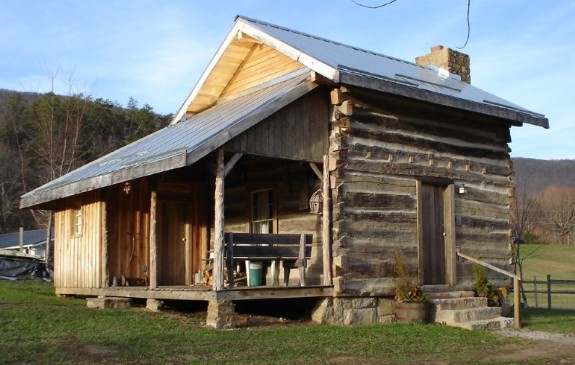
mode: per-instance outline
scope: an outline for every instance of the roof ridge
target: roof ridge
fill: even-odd
[[[366,53],[396,61],[408,64],[417,66],[424,69],[428,69],[427,68],[412,62],[390,56],[377,52],[336,41],[326,38],[296,30],[256,19],[240,15],[236,15],[236,20],[241,19],[250,22],[279,29],[315,39],[352,49],[358,51]]]

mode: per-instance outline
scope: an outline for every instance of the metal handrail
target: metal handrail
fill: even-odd
[[[457,256],[485,267],[507,276],[513,279],[514,301],[514,326],[517,330],[521,328],[521,300],[519,290],[520,292],[520,284],[521,278],[517,275],[510,272],[502,269],[495,266],[459,252],[456,252]]]

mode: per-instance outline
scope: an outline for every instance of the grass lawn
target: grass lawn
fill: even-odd
[[[197,314],[170,312],[152,313],[141,308],[123,309],[90,309],[85,306],[85,300],[55,297],[50,283],[35,281],[13,282],[0,280],[0,327],[2,334],[0,345],[0,364],[23,363],[45,364],[78,363],[120,363],[257,364],[292,364],[353,363],[372,364],[406,362],[414,363],[440,361],[455,363],[479,362],[486,359],[486,355],[524,343],[521,339],[500,337],[490,332],[465,330],[437,325],[422,325],[334,326],[325,326],[299,322],[230,330],[215,330],[203,326],[204,314]]]
[[[546,281],[546,277],[549,273],[552,279],[575,280],[575,251],[575,246],[571,245],[550,245],[528,244],[526,245],[521,245],[521,256],[525,258],[523,269],[523,277],[525,281],[523,286],[525,290],[534,290],[534,286],[531,282],[536,277],[537,281]],[[536,302],[535,293],[526,293],[527,299],[529,307],[535,306],[546,309],[548,305],[546,292],[547,288],[545,284],[540,283],[537,286],[538,293]],[[575,310],[575,294],[552,294],[552,306],[554,309],[559,308]],[[565,284],[553,284],[552,290],[575,290],[575,285]]]
[[[437,362],[458,363],[524,363],[533,364],[548,363],[548,359],[531,355],[525,362],[525,352],[533,345],[523,339],[502,337],[488,331],[471,331],[438,325],[399,324],[349,327],[318,325],[306,322],[288,322],[259,327],[249,327],[232,330],[215,330],[204,326],[205,313],[189,313],[170,311],[155,313],[140,308],[124,309],[88,309],[84,299],[54,297],[52,284],[40,281],[0,281],[0,327],[2,334],[0,345],[0,364],[130,363],[135,364],[179,363],[194,364],[297,364],[305,362],[309,364],[364,364]],[[554,312],[550,315],[544,310],[526,309],[524,313],[524,323],[530,330],[538,330],[575,333],[575,312]]]
[[[539,280],[545,280],[546,275],[550,274],[553,279],[570,279],[575,280],[575,249],[575,245],[561,245],[557,244],[553,245],[527,244],[520,247],[521,256],[525,258],[523,270],[524,280],[533,280],[534,275]]]

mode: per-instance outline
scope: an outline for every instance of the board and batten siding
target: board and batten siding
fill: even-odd
[[[101,259],[103,230],[102,219],[104,204],[100,199],[99,191],[82,194],[76,197],[64,199],[59,208],[54,215],[55,237],[54,264],[55,268],[54,277],[54,288],[101,288]],[[74,228],[74,215],[77,208],[81,208],[82,220],[82,229],[80,234],[76,234]]]
[[[310,92],[272,115],[248,130],[239,135],[229,142],[224,147],[227,152],[236,152],[269,157],[296,160],[311,161],[321,163],[328,149],[329,106],[326,92],[320,89]]]
[[[336,289],[351,295],[393,295],[395,286],[395,276],[391,255],[397,248],[404,253],[414,278],[418,278],[420,242],[418,235],[418,182],[429,180],[456,187],[464,183],[468,193],[462,195],[449,193],[454,202],[455,247],[462,252],[500,267],[508,268],[509,216],[510,197],[513,191],[511,179],[512,169],[508,151],[509,125],[503,121],[477,116],[440,110],[380,97],[371,98],[351,92],[345,95],[339,94],[331,100],[334,104],[330,140],[331,171],[334,216],[333,221],[333,257]],[[471,278],[471,264],[457,263],[456,285],[468,285]]]

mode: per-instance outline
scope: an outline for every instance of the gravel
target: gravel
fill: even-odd
[[[575,334],[567,334],[553,333],[538,331],[532,331],[523,329],[521,330],[508,330],[494,331],[502,336],[511,337],[518,337],[527,339],[536,340],[549,341],[561,344],[570,345],[575,345]]]

